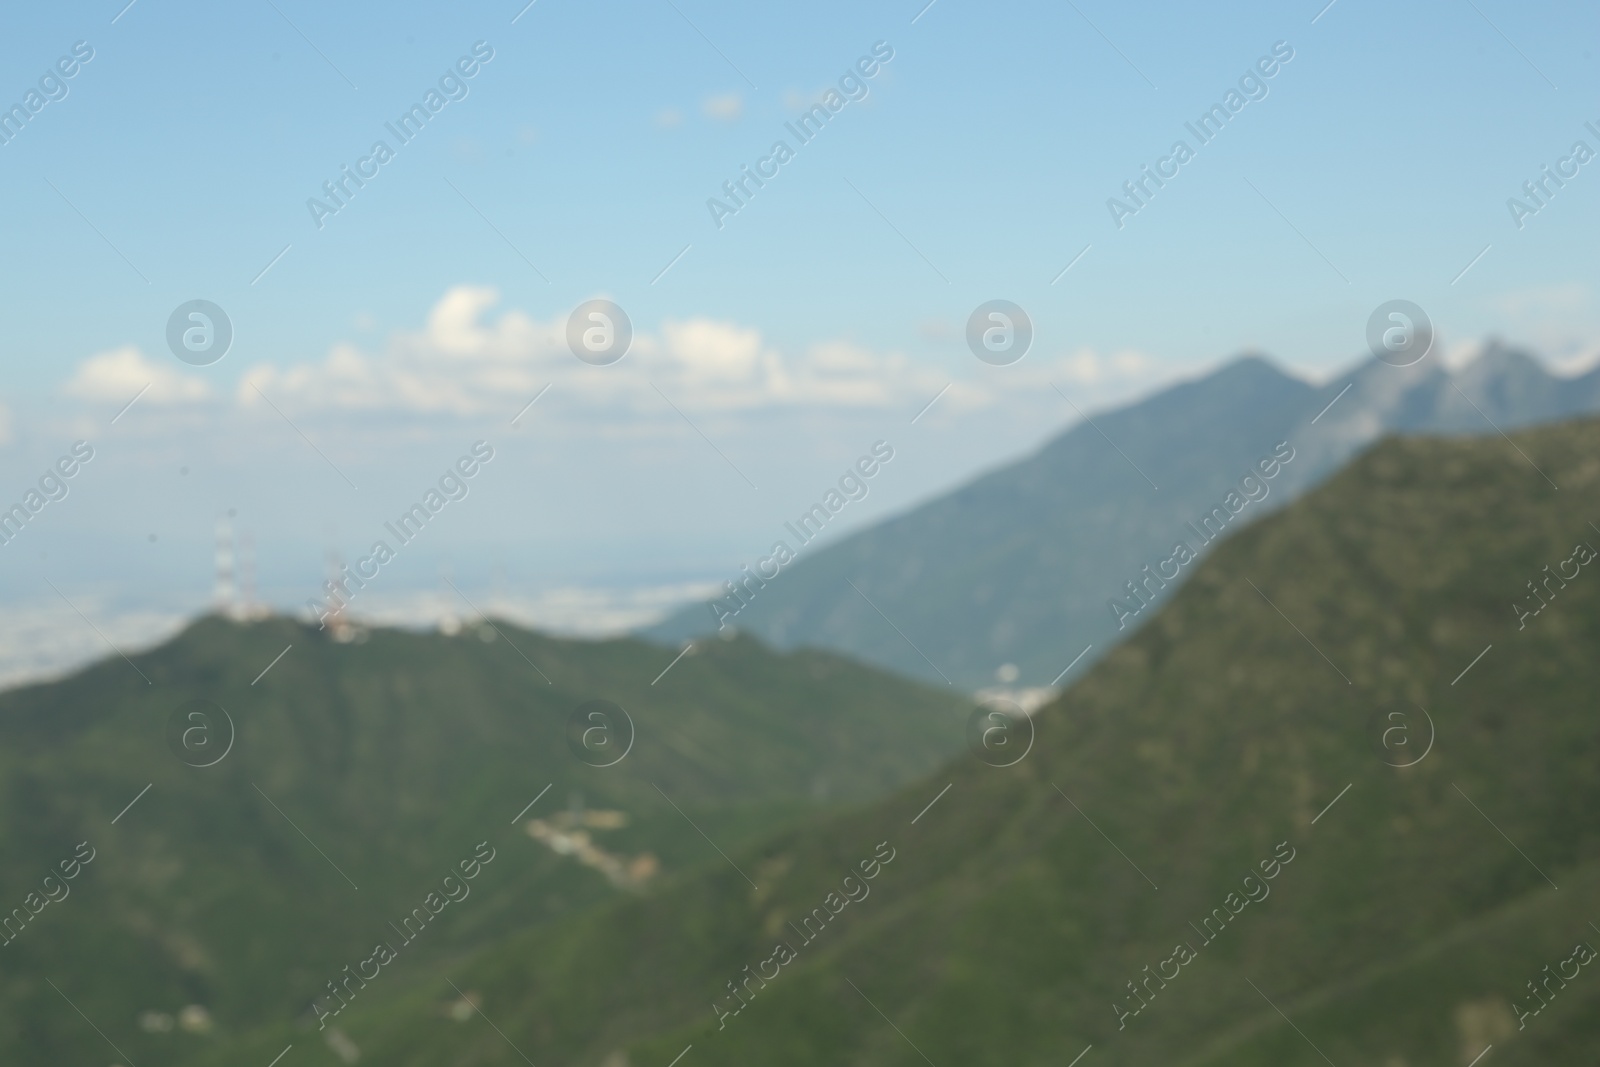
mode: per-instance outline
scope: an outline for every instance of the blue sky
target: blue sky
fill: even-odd
[[[231,506],[264,539],[263,583],[294,604],[328,546],[349,553],[473,439],[507,437],[504,483],[395,584],[432,590],[444,565],[488,590],[496,567],[528,595],[562,586],[669,584],[714,578],[875,438],[906,439],[906,465],[852,521],[870,522],[1036,444],[1072,421],[1050,381],[1091,407],[1126,398],[1254,348],[1307,375],[1329,375],[1361,356],[1367,314],[1396,296],[1425,306],[1453,351],[1497,333],[1563,363],[1594,357],[1598,162],[1586,165],[1519,230],[1505,202],[1600,123],[1592,6],[1471,2],[1183,5],[905,3],[741,5],[685,0],[602,3],[500,3],[349,5],[77,1],[10,12],[0,43],[0,101],[17,101],[80,40],[95,54],[0,153],[0,191],[6,202],[3,495],[11,497],[74,438],[100,433],[104,463],[51,518],[52,573],[99,602],[204,604],[213,516]],[[321,230],[305,204],[481,40],[495,58]],[[877,42],[894,52],[852,101],[720,230],[706,204]],[[1280,40],[1295,53],[1250,103],[1120,230],[1105,203],[1170,145]],[[617,368],[585,368],[551,340],[571,307],[599,295],[625,306],[641,339]],[[1037,328],[1033,351],[1013,368],[981,366],[960,341],[968,312],[995,297],[1026,307]],[[165,350],[167,314],[193,297],[218,302],[234,322],[234,347],[219,364],[192,369]],[[5,558],[0,593],[19,603],[53,596],[27,565]],[[907,421],[946,382],[954,387],[926,421]],[[115,427],[107,421],[144,380],[153,386]],[[508,420],[546,383],[552,390],[516,429]]]

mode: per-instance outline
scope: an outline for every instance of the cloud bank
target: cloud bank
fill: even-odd
[[[564,316],[542,320],[515,308],[500,308],[500,292],[491,286],[452,286],[430,309],[420,329],[394,332],[375,349],[348,342],[335,343],[321,360],[295,362],[266,361],[250,365],[229,397],[218,395],[206,381],[129,345],[93,355],[81,364],[63,389],[67,396],[99,405],[125,404],[143,389],[142,402],[161,405],[230,403],[247,410],[267,407],[264,397],[288,412],[475,418],[514,413],[548,385],[562,392],[565,402],[621,419],[671,415],[663,397],[685,412],[734,413],[789,408],[916,409],[944,390],[940,405],[957,410],[992,406],[1024,393],[1048,392],[1050,384],[1085,386],[1147,378],[1152,362],[1136,351],[1102,354],[1086,349],[1049,356],[1035,353],[1011,368],[966,367],[957,336],[947,339],[955,360],[873,349],[846,338],[818,341],[797,352],[783,351],[752,326],[700,316],[664,320],[653,330],[637,329],[629,354],[618,364],[599,368],[576,360],[566,345]]]

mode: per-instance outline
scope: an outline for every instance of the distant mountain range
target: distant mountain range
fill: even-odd
[[[1590,1064],[1599,1045],[1600,745],[1600,584],[1592,523],[1600,481],[1600,422],[1585,420],[1499,438],[1386,440],[1289,507],[1227,538],[1162,609],[1035,717],[1033,750],[1006,769],[967,757],[889,798],[729,849],[637,896],[615,899],[572,921],[524,930],[438,974],[414,969],[414,988],[357,1002],[341,1022],[368,1062],[389,1066],[554,1064],[593,1067],[873,1064],[1255,1067]],[[219,1048],[184,1067],[264,1062],[294,1035],[278,1030]],[[475,1006],[450,1015],[463,990]]]
[[[810,646],[833,649],[920,679],[966,688],[1050,686],[1086,648],[1085,666],[1127,636],[1146,601],[1160,603],[1185,579],[1191,565],[1173,559],[1178,542],[1203,555],[1217,528],[1251,522],[1314,486],[1385,433],[1488,434],[1600,410],[1600,369],[1570,380],[1556,376],[1522,350],[1490,342],[1471,365],[1451,371],[1436,353],[1403,370],[1373,359],[1317,388],[1257,356],[1242,357],[1201,379],[1177,385],[1122,408],[1089,416],[1028,458],[988,473],[933,501],[827,546],[788,567],[738,614],[737,625],[779,648]],[[696,602],[641,633],[650,639],[675,644],[716,630],[708,605]],[[1268,480],[1260,472],[1282,443],[1292,455]],[[1239,485],[1251,472],[1264,488]]]

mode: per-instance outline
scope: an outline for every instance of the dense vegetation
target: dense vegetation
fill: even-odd
[[[566,923],[506,932],[505,942],[387,999],[356,1003],[339,1023],[372,1064],[665,1064],[693,1044],[682,1065],[733,1064],[1066,1064],[1092,1043],[1092,1063],[1463,1065],[1492,1043],[1494,1064],[1585,1063],[1600,1040],[1600,974],[1586,967],[1519,1030],[1517,1013],[1538,1004],[1525,984],[1570,958],[1578,941],[1600,945],[1593,902],[1600,887],[1600,737],[1593,695],[1600,686],[1600,577],[1587,566],[1522,630],[1512,606],[1530,581],[1600,536],[1590,524],[1600,472],[1600,425],[1591,422],[1522,433],[1516,443],[1561,489],[1557,491],[1503,439],[1387,441],[1311,495],[1222,545],[1155,619],[1038,716],[1035,750],[1008,770],[965,759],[890,798],[727,850],[753,883],[716,857],[643,896],[605,903]],[[1373,717],[1402,713],[1420,752],[1427,732],[1421,706],[1437,730],[1425,759],[1374,743]],[[286,1029],[195,1062],[246,1062],[319,1034],[309,1027],[296,1037]],[[828,903],[884,841],[894,854],[858,902]],[[749,967],[779,974],[736,1015],[730,986]],[[448,977],[494,1021],[442,1011],[456,996]],[[840,911],[809,944],[799,928],[815,907]]]
[[[749,640],[702,642],[653,685],[674,654],[637,641],[562,642],[506,625],[472,627],[455,637],[376,629],[365,642],[344,644],[280,618],[245,625],[211,617],[129,664],[114,656],[69,679],[0,695],[0,900],[29,918],[0,950],[0,1063],[110,1063],[118,1056],[75,1009],[81,1009],[134,1064],[167,1063],[204,1048],[226,1048],[249,1027],[289,1029],[346,964],[356,966],[414,908],[486,840],[496,856],[469,884],[470,898],[448,905],[367,996],[374,1000],[451,957],[621,893],[600,873],[531,839],[524,824],[574,807],[622,811],[628,826],[591,832],[595,843],[621,857],[655,856],[663,878],[717,854],[701,831],[723,847],[839,803],[874,797],[940,764],[963,743],[963,700],[823,653],[776,654]],[[634,720],[637,741],[625,760],[607,769],[580,763],[567,744],[573,709],[594,698],[616,701]],[[189,767],[168,750],[169,717],[192,698],[224,707],[237,732],[231,752],[213,767]],[[56,902],[40,904],[61,880],[41,881],[83,841],[95,852]],[[186,1005],[206,1008],[211,1028],[172,1025]],[[290,643],[294,647],[256,683],[251,681]],[[514,817],[549,786],[539,803],[513,826]],[[135,1024],[147,1011],[167,1030]]]

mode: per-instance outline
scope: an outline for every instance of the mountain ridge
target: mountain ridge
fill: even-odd
[[[733,623],[777,647],[826,646],[929,682],[951,681],[971,691],[1001,685],[1050,686],[1081,651],[1090,663],[1127,635],[1112,605],[1147,562],[1167,556],[1186,525],[1218,503],[1241,475],[1283,442],[1296,451],[1260,512],[1272,511],[1313,487],[1386,432],[1495,434],[1600,409],[1600,367],[1571,378],[1558,378],[1524,350],[1490,341],[1474,361],[1452,372],[1437,357],[1403,369],[1370,358],[1319,386],[1299,379],[1259,354],[1239,356],[1212,372],[1078,422],[1021,459],[990,470],[929,501],[814,550],[741,611]],[[716,617],[698,602],[639,632],[649,639],[675,644],[716,631]]]

